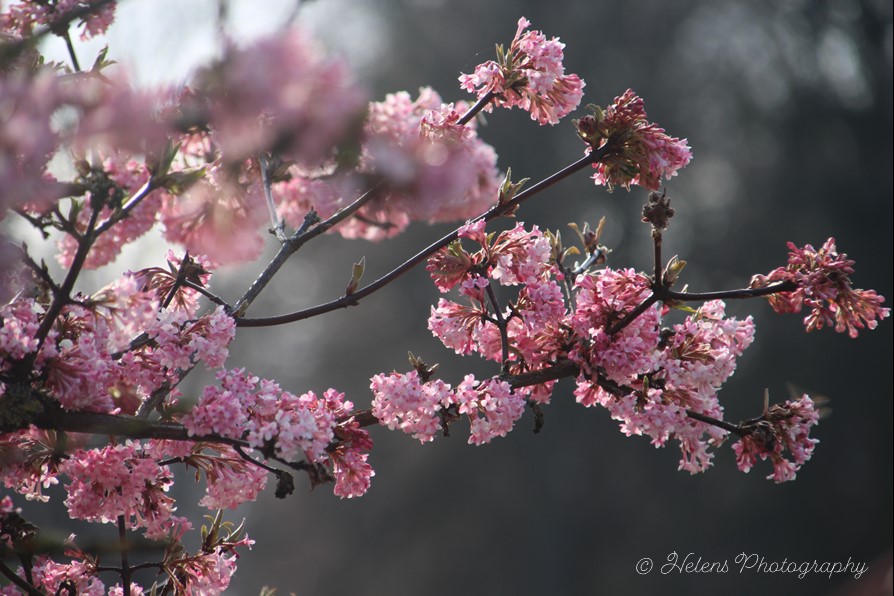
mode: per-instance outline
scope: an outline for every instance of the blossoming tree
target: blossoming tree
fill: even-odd
[[[61,484],[70,518],[113,526],[121,547],[115,558],[79,549],[73,540],[63,558],[36,549],[36,532],[8,494],[0,502],[3,594],[218,593],[228,588],[239,549],[252,543],[243,530],[226,521],[224,511],[256,498],[272,477],[278,498],[290,495],[300,472],[312,486],[330,483],[339,498],[360,497],[371,487],[372,426],[398,429],[425,444],[447,433],[468,433],[469,444],[482,445],[509,434],[528,409],[538,431],[551,398],[606,408],[626,435],[646,435],[656,447],[673,442],[681,451],[680,469],[696,474],[712,466],[713,450],[730,443],[742,472],[769,460],[769,480],[788,482],[813,453],[820,408],[808,395],[764,407],[742,421],[726,421],[718,393],[755,337],[754,321],[727,316],[724,301],[763,297],[779,313],[804,313],[806,330],[832,329],[854,338],[889,315],[880,295],[852,287],[853,262],[829,238],[819,248],[789,244],[787,261],[741,289],[694,293],[684,285],[685,260],[664,257],[661,244],[676,212],[663,185],[693,158],[688,143],[648,120],[643,100],[629,89],[604,108],[593,106],[573,124],[582,143],[580,160],[534,184],[500,171],[495,150],[478,135],[477,117],[496,108],[520,108],[540,125],[554,125],[579,108],[585,83],[563,67],[563,44],[520,19],[512,41],[458,82],[474,98],[447,103],[430,87],[368,103],[343,64],[323,55],[306,34],[296,29],[243,47],[228,41],[218,60],[196,71],[186,86],[151,92],[137,89],[101,53],[89,69],[80,65],[69,36],[77,26],[85,38],[103,33],[114,17],[114,1],[23,0],[0,12],[4,41],[0,49],[0,217],[18,218],[58,242],[57,259],[66,272],[59,280],[22,243],[4,243],[0,335],[0,480],[18,498],[47,502],[49,486]],[[282,326],[359,303],[417,265],[426,269],[443,297],[432,307],[427,327],[448,349],[494,363],[491,376],[441,379],[433,366],[412,355],[407,371],[373,375],[368,396],[286,389],[229,361],[228,347],[241,327]],[[253,304],[289,257],[323,233],[383,242],[416,222],[457,222],[458,227],[378,279],[364,284],[364,261],[354,265],[342,296],[312,308],[261,318],[249,313]],[[651,191],[641,217],[651,231],[654,264],[648,273],[614,266],[601,239],[604,224],[574,226],[575,240],[517,221],[523,202],[580,171],[608,190],[638,186]],[[156,228],[173,247],[155,263],[88,291],[74,291],[81,273],[113,262],[123,248]],[[178,515],[170,491],[177,467],[188,469],[205,491],[199,505],[215,511],[195,551],[183,544],[198,522]],[[234,300],[216,292],[212,274],[219,265],[257,260],[269,241],[280,248],[252,285]],[[35,45],[45,35],[60,35],[71,49],[69,64],[46,63]],[[198,395],[183,395],[177,387],[197,367],[217,377]],[[130,561],[128,544],[137,534],[160,545],[156,559]],[[553,392],[562,378],[574,379],[573,396]]]

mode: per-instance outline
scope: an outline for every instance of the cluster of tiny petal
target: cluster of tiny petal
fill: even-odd
[[[128,528],[145,528],[146,537],[155,538],[163,536],[175,525],[189,525],[185,519],[173,516],[173,500],[165,494],[174,479],[171,472],[146,454],[138,444],[128,442],[122,445],[110,445],[101,449],[77,450],[59,468],[69,479],[69,483],[65,485],[67,496],[65,503],[72,518],[104,523],[115,523],[119,516],[123,516]]]
[[[372,411],[381,424],[388,426],[390,430],[399,429],[417,439],[422,443],[432,441],[441,428],[439,413],[450,395],[450,386],[439,379],[423,383],[415,370],[405,374],[396,373],[375,375],[371,380],[371,388],[375,397],[372,403]]]
[[[500,62],[488,61],[477,66],[472,75],[462,74],[459,78],[462,88],[477,95],[479,99],[490,93],[494,95],[493,104],[502,107],[519,107],[531,114],[531,118],[541,124],[556,124],[563,117],[577,108],[583,95],[584,82],[576,74],[565,74],[562,62],[564,45],[557,38],[547,39],[541,31],[526,31],[531,23],[523,17],[518,22],[517,31],[508,51],[505,55],[500,56]]]
[[[805,394],[799,399],[770,407],[752,432],[744,436],[733,445],[739,469],[747,473],[754,465],[758,458],[762,460],[771,459],[773,466],[773,473],[766,477],[778,483],[794,480],[797,472],[803,464],[810,459],[818,441],[809,437],[810,429],[819,422],[819,414],[813,401]],[[791,459],[783,457],[787,451]]]
[[[470,444],[480,445],[488,443],[495,437],[502,437],[512,430],[516,421],[522,416],[526,404],[524,396],[514,392],[507,382],[494,379],[488,379],[478,384],[473,375],[467,375],[451,395],[450,404],[457,406],[459,413],[468,416],[471,423]]]
[[[55,436],[32,427],[25,430],[3,434],[0,438],[0,455],[4,464],[0,469],[0,481],[5,486],[23,495],[30,501],[48,502],[49,498],[43,491],[51,486],[58,484],[58,462],[54,450],[57,444],[54,440]],[[73,440],[69,442],[78,443],[78,435],[73,433],[67,436]]]
[[[168,308],[177,310],[181,310],[191,317],[195,316],[199,307],[199,292],[177,282],[181,268],[185,268],[185,279],[204,287],[208,285],[213,267],[212,263],[202,255],[191,255],[187,253],[183,258],[178,256],[169,248],[166,259],[168,264],[168,269],[157,267],[145,268],[134,273],[133,277],[137,279],[143,291],[151,292],[159,302],[168,302]]]
[[[795,291],[772,294],[768,297],[771,307],[777,312],[800,312],[805,305],[811,312],[803,321],[808,331],[829,326],[839,333],[846,332],[853,338],[857,337],[860,329],[875,329],[879,321],[890,316],[890,309],[882,306],[885,299],[873,290],[853,289],[849,275],[853,273],[854,261],[847,258],[846,254],[838,252],[833,238],[829,238],[819,250],[808,244],[801,248],[789,242],[789,257],[787,266],[778,268],[766,276],[758,275],[753,278],[751,286],[757,288],[776,282],[792,282],[798,287]]]
[[[273,448],[276,455],[287,461],[298,461],[304,457],[312,463],[326,460],[326,449],[333,440],[338,417],[348,415],[354,405],[344,399],[344,394],[330,388],[321,397],[311,391],[297,396],[280,388],[276,383],[247,374],[243,369],[218,372],[219,386],[206,386],[199,402],[181,421],[192,436],[216,435],[229,438],[245,438],[251,448]]]
[[[530,231],[526,231],[523,223],[518,223],[515,228],[499,233],[490,250],[495,260],[493,268],[490,272],[491,279],[495,279],[502,285],[532,284],[540,282],[549,271],[551,267],[551,245],[549,239],[534,225]]]
[[[616,270],[607,268],[594,274],[579,276],[575,284],[577,291],[577,307],[571,318],[571,325],[577,335],[579,344],[570,354],[571,359],[578,363],[586,373],[590,373],[601,367],[609,379],[619,383],[625,383],[640,374],[652,371],[655,367],[656,353],[659,341],[660,309],[656,306],[650,307],[619,331],[615,333],[609,333],[611,326],[619,322],[651,295],[649,278],[630,269]]]
[[[688,164],[692,156],[686,140],[668,136],[663,129],[647,121],[643,100],[629,89],[621,96],[614,99],[614,103],[596,116],[589,116],[578,121],[579,135],[588,143],[587,154],[609,142],[609,152],[592,166],[597,172],[592,176],[597,185],[605,185],[611,188],[617,185],[628,189],[633,184],[655,191],[660,187],[662,175],[669,180],[680,169]]]
[[[43,309],[32,299],[20,299],[7,304],[0,306],[0,371],[6,371],[13,361],[20,360],[38,349],[39,343],[35,336],[40,325],[40,317],[43,313]]]
[[[245,427],[249,419],[249,409],[255,401],[259,379],[246,373],[244,369],[218,371],[217,376],[220,386],[212,385],[206,386],[198,403],[180,420],[191,436],[200,436],[213,434],[232,439],[241,438],[245,432]]]
[[[247,461],[236,453],[232,448],[225,446],[216,446],[220,454],[207,457],[201,466],[205,473],[206,487],[206,495],[199,501],[199,505],[211,509],[233,509],[246,502],[254,501],[266,486],[268,475],[267,471]]]
[[[99,578],[95,567],[81,561],[75,560],[65,564],[55,562],[45,555],[36,558],[30,574],[33,579],[33,586],[46,594],[74,593],[86,596],[102,596],[106,593],[104,584]],[[11,592],[19,595],[22,592]]]
[[[67,18],[70,13],[77,10],[89,7],[90,3],[83,0],[58,0],[52,3],[38,0],[19,0],[8,5],[0,15],[0,31],[14,36],[20,39],[28,37],[33,33],[35,28],[41,26],[51,27]],[[83,29],[80,37],[85,40],[102,34],[108,29],[114,19],[116,3],[111,1],[99,9],[92,9],[84,16],[79,18]]]

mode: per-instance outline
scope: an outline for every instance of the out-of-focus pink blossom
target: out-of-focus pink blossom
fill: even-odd
[[[804,320],[807,331],[829,327],[840,333],[846,331],[851,338],[857,337],[860,329],[875,329],[879,321],[890,316],[890,309],[881,306],[885,299],[873,290],[853,289],[850,276],[854,271],[854,262],[844,253],[838,253],[834,238],[829,238],[818,251],[809,244],[800,249],[793,243],[788,243],[789,257],[787,266],[778,268],[766,276],[757,275],[752,278],[751,287],[758,288],[782,281],[795,283],[797,290],[772,294],[767,297],[771,306],[777,313],[800,312],[805,305],[811,312]]]
[[[349,76],[345,63],[325,58],[306,33],[291,27],[285,32],[262,39],[245,48],[229,44],[220,62],[196,74],[195,94],[186,99],[186,112],[205,117],[225,163],[238,163],[262,151],[275,151],[303,164],[316,165],[332,156],[335,148],[355,123],[363,107],[364,97]]]
[[[647,120],[643,100],[629,89],[621,96],[616,98],[606,110],[596,109],[596,113],[576,121],[579,136],[588,144],[586,154],[609,143],[609,152],[592,166],[597,170],[592,179],[599,185],[605,185],[610,189],[617,185],[629,189],[632,183],[650,190],[659,190],[662,176],[669,180],[680,169],[688,164],[693,157],[685,139],[680,139],[667,135],[663,129]]]
[[[556,124],[564,116],[576,109],[582,97],[585,84],[577,74],[565,74],[562,62],[564,45],[555,37],[549,40],[539,31],[526,31],[531,23],[523,17],[518,22],[517,31],[508,51],[498,48],[498,61],[488,61],[477,66],[471,75],[464,74],[459,77],[462,88],[477,95],[479,99],[490,93],[494,94],[493,105],[510,108],[517,106],[531,114],[531,118],[541,124]],[[490,103],[486,109],[491,110]]]
[[[262,252],[264,240],[260,233],[261,224],[269,219],[259,183],[243,184],[231,179],[220,167],[214,167],[206,178],[198,182],[182,195],[166,197],[162,205],[161,218],[166,239],[184,246],[193,254],[201,254],[218,264],[251,261]]]

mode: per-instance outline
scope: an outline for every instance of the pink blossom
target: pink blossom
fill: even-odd
[[[42,589],[45,594],[60,594],[65,592],[68,586],[78,595],[91,596],[104,596],[105,590],[103,582],[99,579],[97,571],[93,565],[77,560],[64,564],[53,561],[46,556],[38,556],[31,570],[35,587]]]
[[[650,190],[659,190],[662,175],[668,180],[680,169],[688,164],[693,156],[685,140],[668,136],[663,129],[647,121],[643,100],[629,89],[621,96],[615,98],[614,103],[604,111],[596,107],[595,115],[586,116],[576,122],[579,136],[588,144],[586,154],[608,144],[608,153],[592,165],[597,171],[593,178],[597,185],[605,185],[610,189],[618,184],[629,190],[632,183]]]
[[[52,3],[48,3],[34,0],[20,0],[7,6],[5,12],[0,13],[0,30],[20,38],[30,37],[34,32],[35,27],[44,26],[51,26],[63,20],[72,11],[86,7],[89,3],[83,0],[58,0]],[[92,10],[78,20],[83,28],[81,38],[85,40],[102,34],[107,30],[114,18],[116,3],[110,2],[98,10]]]
[[[656,364],[656,350],[659,339],[660,312],[657,306],[650,307],[617,333],[609,333],[611,326],[618,322],[651,295],[649,278],[630,269],[614,270],[607,268],[594,274],[579,276],[575,284],[577,290],[577,307],[571,318],[571,325],[579,339],[579,343],[569,355],[572,360],[579,363],[584,371],[588,373],[602,367],[609,379],[622,384],[628,382],[631,377],[652,371]]]
[[[61,91],[57,74],[48,67],[28,76],[15,71],[0,76],[0,113],[4,124],[0,129],[0,221],[4,218],[8,208],[28,205],[32,211],[42,211],[51,205],[53,201],[65,195],[64,187],[46,172],[46,166],[59,145],[60,136],[50,123],[50,118],[65,102]],[[0,29],[6,29],[9,25],[0,21]],[[0,18],[9,17],[9,13],[4,13]]]
[[[564,116],[576,109],[582,97],[585,84],[576,74],[565,74],[562,62],[564,45],[556,37],[548,40],[541,31],[526,31],[531,23],[523,17],[518,22],[517,31],[508,51],[498,46],[498,62],[488,61],[477,66],[472,75],[463,74],[459,78],[462,88],[477,95],[479,99],[490,93],[494,94],[493,105],[510,108],[517,106],[531,114],[531,118],[542,124],[555,124]]]
[[[437,307],[433,307],[428,322],[428,327],[437,338],[447,347],[452,349],[458,354],[462,355],[470,353],[473,348],[473,337],[476,332],[483,324],[483,317],[486,312],[482,305],[474,307],[464,306],[460,304],[443,299],[439,299]]]
[[[189,527],[189,522],[173,515],[173,500],[165,494],[173,481],[170,471],[145,454],[139,444],[128,442],[122,445],[110,445],[102,449],[76,450],[70,458],[61,464],[60,469],[71,481],[65,485],[67,496],[65,503],[72,518],[103,523],[115,523],[119,516],[124,516],[127,528],[144,528],[147,538],[157,538],[164,535],[176,525]]]
[[[384,101],[370,104],[360,171],[385,177],[388,186],[358,213],[360,217],[343,224],[341,233],[349,237],[359,236],[350,227],[365,223],[366,238],[374,240],[392,236],[402,230],[408,221],[426,221],[430,223],[466,219],[478,215],[496,202],[500,181],[494,149],[477,137],[474,123],[458,125],[459,112],[465,108],[464,104],[444,104],[438,94],[430,88],[423,88],[415,101],[405,92],[388,95]]]
[[[254,501],[266,486],[268,475],[267,471],[247,461],[237,454],[232,448],[225,446],[216,446],[220,454],[206,457],[200,467],[205,472],[206,486],[206,495],[199,501],[199,505],[211,509],[233,509],[246,502]]]
[[[333,472],[335,480],[334,494],[342,498],[352,498],[362,496],[369,489],[372,477],[376,474],[367,461],[368,454],[355,449],[349,449],[342,451],[337,451],[332,454],[333,464]]]
[[[537,283],[543,280],[544,275],[548,273],[551,267],[551,254],[552,250],[549,238],[540,231],[537,226],[533,226],[530,232],[525,231],[524,224],[518,223],[515,228],[500,233],[494,241],[490,250],[495,260],[493,268],[490,273],[490,277],[496,280],[502,285],[512,285]]]
[[[220,62],[200,71],[195,78],[194,95],[184,98],[186,111],[206,118],[225,162],[237,163],[262,151],[276,151],[303,164],[316,165],[330,158],[336,145],[344,138],[363,106],[362,94],[350,78],[344,62],[325,58],[307,34],[296,28],[291,28],[282,33],[262,39],[243,49],[229,43]]]
[[[261,189],[258,183],[243,184],[231,178],[218,164],[210,169],[209,176],[194,185],[182,195],[177,197],[166,197],[161,209],[161,220],[165,229],[164,233],[166,240],[184,245],[190,253],[203,255],[219,264],[225,264],[255,260],[263,249],[264,240],[260,233],[260,227],[268,218]]]
[[[514,392],[507,382],[491,379],[478,383],[472,375],[467,375],[451,396],[451,403],[456,405],[460,414],[468,415],[471,423],[471,432],[468,443],[478,445],[489,443],[493,438],[505,436],[524,412],[525,404],[524,397]]]
[[[790,400],[780,405],[772,405],[758,423],[733,446],[739,469],[747,473],[754,465],[758,458],[762,460],[771,459],[774,472],[766,478],[772,479],[777,483],[793,480],[801,465],[810,459],[818,440],[809,437],[810,429],[819,422],[819,414],[813,401],[806,394],[797,400]],[[790,459],[783,456],[787,450]]]
[[[241,438],[245,432],[249,416],[249,407],[253,404],[258,377],[248,376],[243,369],[228,371],[222,370],[216,375],[221,384],[220,388],[213,385],[205,386],[199,403],[180,421],[192,436],[200,436],[213,434],[230,438]]]
[[[790,242],[788,266],[778,268],[766,276],[755,275],[750,286],[754,288],[764,287],[773,282],[792,282],[798,287],[794,291],[772,294],[768,296],[771,307],[777,312],[800,312],[805,305],[812,312],[803,320],[808,331],[830,326],[840,333],[846,331],[851,338],[857,337],[860,329],[875,329],[879,321],[890,316],[890,309],[881,306],[885,299],[873,290],[853,289],[850,276],[853,272],[854,261],[847,258],[846,253],[838,253],[834,239],[830,237],[818,251],[808,244],[801,248]]]
[[[417,439],[422,443],[432,441],[441,428],[439,413],[449,398],[450,386],[439,379],[422,383],[416,370],[405,374],[391,373],[390,375],[376,374],[371,380],[371,388],[375,396],[372,405],[372,411],[381,424],[387,426],[390,430],[399,429]]]

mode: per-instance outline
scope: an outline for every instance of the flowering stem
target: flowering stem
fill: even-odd
[[[350,294],[314,307],[278,316],[259,318],[242,318],[237,304],[235,324],[241,327],[263,327],[281,325],[314,317],[337,309],[355,305],[362,299],[386,286],[442,248],[446,246],[458,238],[458,229],[451,232],[422,250],[399,266],[368,285]],[[486,212],[470,221],[475,222],[483,220],[488,221],[504,215],[513,213],[522,202],[604,157],[608,150],[604,146],[519,193],[511,200],[494,206]]]
[[[94,234],[97,236],[104,233],[117,223],[128,216],[132,210],[144,200],[150,193],[156,189],[155,182],[151,177],[143,186],[139,188],[123,206],[97,228]]]
[[[492,90],[481,97],[457,122],[458,125],[464,125],[469,122],[495,98],[497,94]]]
[[[34,596],[44,596],[44,593],[37,589],[35,587],[19,576],[0,559],[0,572],[13,583],[28,594]]]
[[[71,265],[61,286],[54,294],[53,299],[35,335],[39,346],[31,355],[27,364],[29,368],[32,364],[62,309],[68,301],[71,292],[84,264],[95,237],[94,231],[100,210],[100,206],[93,206],[89,221],[83,236],[79,239],[78,246]]]

